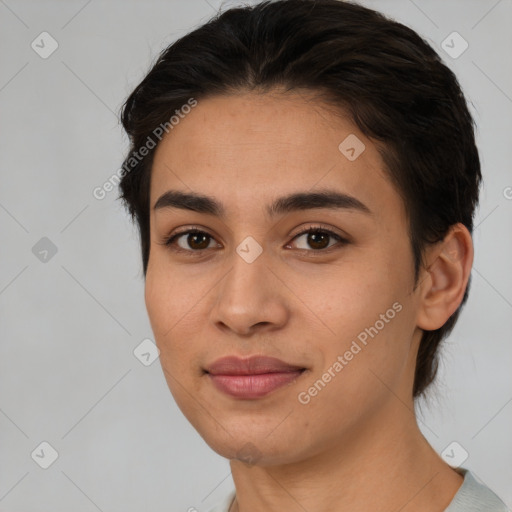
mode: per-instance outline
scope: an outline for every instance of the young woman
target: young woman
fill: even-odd
[[[132,141],[121,184],[122,197],[140,229],[146,304],[167,383],[180,409],[213,450],[229,459],[236,490],[215,510],[244,512],[288,510],[321,512],[383,510],[407,512],[506,511],[505,504],[466,469],[450,467],[429,444],[418,427],[413,404],[435,378],[437,346],[453,327],[467,297],[473,254],[471,235],[481,176],[471,117],[456,77],[416,32],[365,7],[334,0],[283,0],[228,10],[169,46],[125,103],[121,120]]]

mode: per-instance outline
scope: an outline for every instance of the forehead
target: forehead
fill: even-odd
[[[172,189],[214,195],[234,214],[254,202],[268,202],[265,198],[292,192],[334,187],[341,192],[357,197],[366,204],[370,203],[377,209],[401,208],[401,201],[385,172],[383,162],[377,148],[342,111],[335,112],[309,95],[300,93],[274,94],[245,93],[236,95],[212,97],[202,100],[174,126],[158,145],[153,162],[151,185],[151,208],[165,190]]]

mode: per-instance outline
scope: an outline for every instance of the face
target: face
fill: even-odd
[[[299,93],[257,95],[249,93],[201,100],[161,141],[155,153],[150,189],[150,255],[146,277],[145,300],[166,380],[179,408],[207,443],[222,456],[270,465],[302,460],[347,440],[350,433],[376,418],[398,396],[410,396],[415,363],[412,347],[420,338],[416,325],[417,299],[413,291],[413,261],[403,203],[386,174],[378,149],[348,118],[335,114]],[[229,368],[215,377],[206,371],[215,361],[228,355],[246,359],[253,355],[275,357],[298,370],[250,377],[235,377]],[[180,196],[169,192],[205,196],[211,201],[179,201]],[[299,194],[294,200],[282,199]]]

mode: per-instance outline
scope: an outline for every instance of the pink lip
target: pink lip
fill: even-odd
[[[274,390],[290,383],[302,374],[305,368],[287,363],[275,358],[263,356],[255,356],[245,359],[241,359],[235,356],[229,356],[216,361],[206,369],[208,376],[219,390],[236,398],[253,399],[262,397]]]

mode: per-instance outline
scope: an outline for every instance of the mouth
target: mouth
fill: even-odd
[[[297,370],[285,372],[280,372],[264,373],[248,375],[216,375],[208,374],[209,378],[218,390],[233,397],[241,399],[257,399],[265,396],[275,390],[291,383],[301,376],[305,369]]]
[[[218,390],[232,397],[243,399],[256,399],[261,398],[286,385],[290,385],[304,373],[307,369],[303,367],[286,363],[278,359],[264,356],[255,356],[244,359],[232,355],[218,360],[204,370],[209,379]]]

